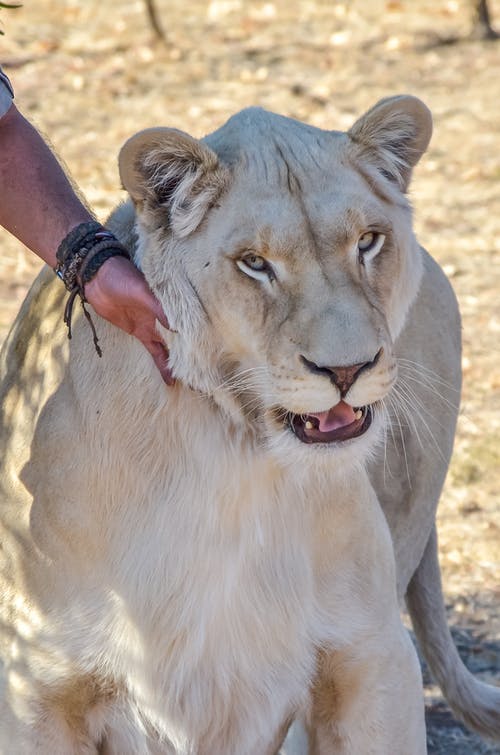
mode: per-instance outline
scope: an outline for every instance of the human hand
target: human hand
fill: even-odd
[[[140,271],[126,257],[116,256],[106,261],[99,269],[97,273],[85,286],[85,297],[99,315],[141,341],[151,355],[165,382],[171,386],[174,382],[168,364],[168,351],[156,328],[157,319],[165,328],[170,327],[159,301],[154,296]]]

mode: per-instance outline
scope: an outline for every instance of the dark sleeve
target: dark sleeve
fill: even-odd
[[[0,118],[4,115],[11,106],[14,95],[13,89],[11,84],[8,78],[0,67]]]

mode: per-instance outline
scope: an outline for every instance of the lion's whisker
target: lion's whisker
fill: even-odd
[[[420,372],[431,381],[439,383],[456,393],[460,393],[460,389],[458,388],[450,382],[445,380],[436,372],[417,362],[416,361],[401,357],[397,357],[398,366],[399,365],[415,371],[416,373]]]
[[[400,379],[404,379],[406,381],[411,381],[430,393],[432,396],[436,397],[451,410],[458,411],[460,405],[454,403],[447,398],[439,391],[435,387],[423,380],[413,374],[405,374],[400,372],[399,375]]]
[[[423,422],[423,414],[427,415],[434,422],[443,429],[446,429],[444,425],[432,414],[422,401],[420,397],[415,392],[412,387],[407,384],[404,378],[400,378],[397,384],[397,388],[404,391],[406,396],[411,399],[413,408],[418,408],[421,413],[421,418]]]
[[[399,385],[394,387],[394,393],[400,402],[401,408],[405,413],[408,419],[411,419],[417,438],[419,438],[419,434],[414,423],[414,415],[416,415],[424,427],[433,443],[436,450],[444,462],[448,462],[434,434],[430,428],[428,423],[423,415],[415,398],[406,392],[403,386]],[[423,446],[419,440],[420,445],[423,449]]]
[[[392,472],[388,461],[387,450],[388,430],[391,434],[394,443],[394,438],[390,416],[385,402],[385,399],[381,399],[380,404],[380,408],[384,416],[384,449],[383,472],[384,486],[386,483],[386,470],[388,470],[389,476],[393,478]]]
[[[388,398],[394,413],[395,418],[399,429],[401,440],[401,444],[403,452],[405,464],[407,478],[410,489],[412,488],[410,475],[409,468],[408,458],[406,449],[406,445],[402,426],[396,404],[393,401],[393,396],[389,394]]]
[[[414,433],[419,445],[421,449],[425,449],[413,415],[411,411],[414,407],[412,406],[411,402],[404,392],[400,390],[400,387],[396,386],[394,390],[394,398],[399,401],[399,407],[408,424],[409,429]]]

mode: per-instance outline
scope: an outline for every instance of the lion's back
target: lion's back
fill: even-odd
[[[13,483],[29,454],[33,430],[42,407],[61,379],[67,359],[67,348],[65,330],[62,320],[64,290],[48,268],[43,268],[33,284],[10,331],[0,354],[0,447],[2,451],[0,457],[0,484],[3,489]],[[3,495],[10,492],[2,490]]]

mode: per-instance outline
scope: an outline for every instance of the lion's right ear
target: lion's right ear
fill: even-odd
[[[209,208],[216,200],[227,184],[229,175],[227,168],[220,164],[217,155],[201,142],[178,130],[169,128],[151,128],[140,132],[129,139],[122,148],[119,155],[119,169],[122,182],[144,219],[165,222],[177,236],[187,236],[197,228]]]

